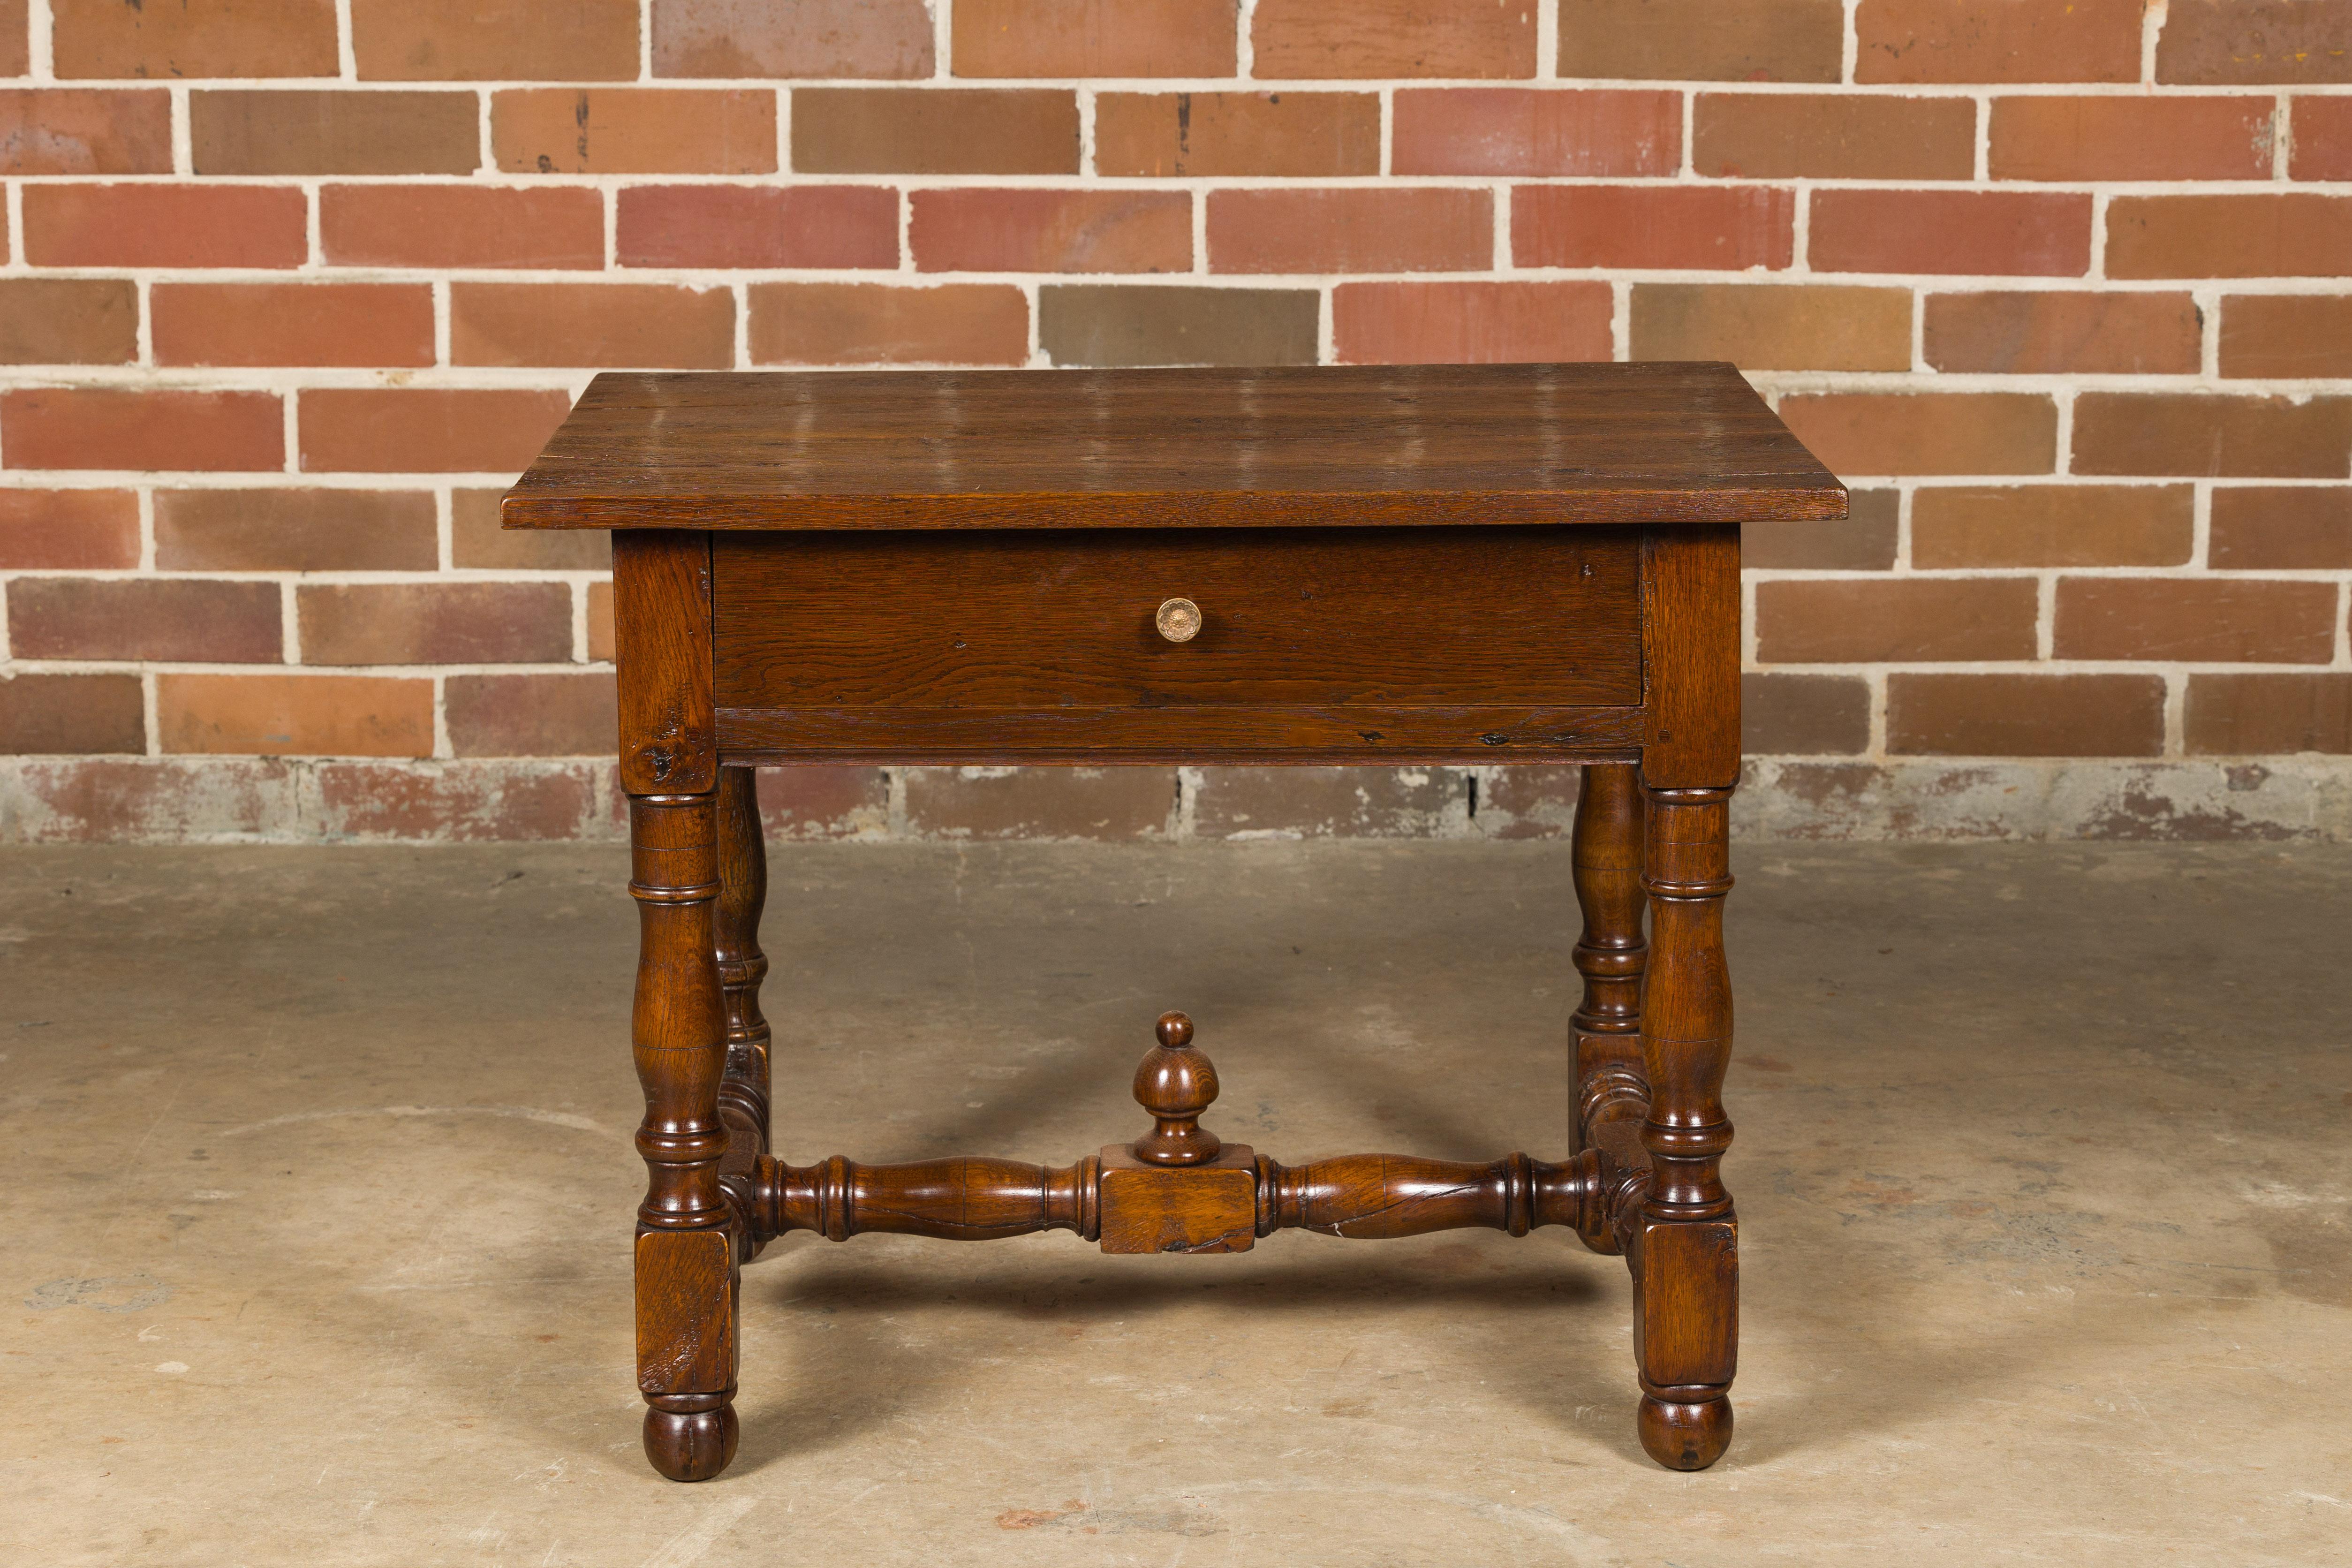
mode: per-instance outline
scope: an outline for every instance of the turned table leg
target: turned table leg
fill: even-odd
[[[770,965],[759,944],[758,933],[767,889],[767,865],[753,769],[729,766],[719,770],[718,795],[718,847],[720,889],[716,915],[716,953],[726,1014],[726,1067],[719,1090],[720,1115],[745,1134],[751,1155],[768,1151],[772,1101],[771,1027],[761,1011],[760,992]]]
[[[634,1058],[647,1105],[636,1142],[648,1171],[647,1194],[639,1210],[635,1255],[636,1321],[640,1390],[648,1403],[644,1446],[656,1470],[675,1480],[704,1479],[717,1474],[732,1456],[739,1432],[731,1404],[736,1384],[737,1294],[735,1244],[718,1177],[730,1136],[719,1114],[719,1090],[726,1056],[725,1020],[713,940],[719,883],[716,795],[648,795],[630,799],[634,894],[640,910],[641,943],[633,1024]]]
[[[1648,952],[1643,932],[1643,800],[1637,765],[1612,763],[1585,768],[1574,820],[1572,852],[1574,883],[1584,925],[1572,959],[1583,980],[1583,1000],[1571,1017],[1574,1073],[1570,1130],[1571,1152],[1615,1142],[1609,1154],[1629,1153],[1622,1144],[1646,1114],[1648,1092],[1641,1048],[1641,993]],[[1581,1233],[1588,1245],[1603,1253],[1620,1250],[1608,1218],[1612,1205],[1602,1205]],[[1615,1141],[1601,1129],[1612,1122],[1625,1123]],[[1646,1183],[1646,1172],[1636,1170],[1629,1179]]]
[[[1641,1138],[1652,1159],[1651,1183],[1634,1226],[1633,1257],[1641,1383],[1640,1436],[1650,1456],[1674,1469],[1701,1469],[1719,1458],[1730,1440],[1733,1422],[1728,1392],[1735,1373],[1737,1342],[1737,1227],[1731,1197],[1720,1180],[1719,1163],[1733,1136],[1720,1097],[1733,1036],[1731,995],[1722,933],[1723,900],[1730,888],[1727,834],[1729,787],[1651,787],[1648,795],[1646,889],[1653,916],[1653,947],[1643,1000],[1642,1046],[1652,1098]]]
[[[638,1385],[647,1404],[643,1442],[655,1469],[674,1480],[705,1480],[722,1470],[737,1446],[738,1248],[748,1229],[720,1184],[731,1137],[720,1111],[730,1034],[719,963],[720,780],[710,691],[709,548],[702,534],[646,530],[614,539],[621,784],[629,796],[633,894],[640,912],[640,952],[632,1026],[634,1060],[646,1104],[636,1142],[647,1168],[647,1191],[638,1211],[635,1250]]]

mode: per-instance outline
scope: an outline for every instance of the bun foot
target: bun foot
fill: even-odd
[[[1698,1403],[1670,1403],[1644,1394],[1637,1415],[1639,1435],[1645,1451],[1661,1465],[1678,1471],[1695,1471],[1712,1466],[1727,1449],[1733,1433],[1733,1410],[1727,1397]]]
[[[739,1418],[725,1395],[658,1395],[646,1414],[643,1433],[644,1449],[654,1468],[669,1480],[686,1482],[707,1480],[719,1475],[734,1457],[740,1435]]]

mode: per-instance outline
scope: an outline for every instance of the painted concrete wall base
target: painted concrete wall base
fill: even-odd
[[[761,795],[772,840],[973,841],[1000,840],[1184,841],[1370,837],[1530,839],[1567,836],[1579,779],[1575,768],[1391,769],[900,769],[810,767],[763,772]],[[0,843],[404,843],[570,840],[619,842],[626,822],[611,763],[594,760],[400,763],[325,760],[139,758],[0,758]],[[2352,840],[2352,757],[2309,757],[2238,762],[2030,762],[1752,760],[1735,805],[1735,831],[1747,840]]]

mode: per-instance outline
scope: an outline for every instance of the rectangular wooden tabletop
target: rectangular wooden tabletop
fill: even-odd
[[[600,374],[502,504],[507,528],[851,529],[1301,526],[1517,523],[1726,522],[1844,517],[1847,494],[1728,363],[1650,363],[1457,366]]]

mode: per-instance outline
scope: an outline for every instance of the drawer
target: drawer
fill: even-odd
[[[1630,528],[1521,528],[797,532],[713,535],[714,694],[724,749],[963,756],[1059,744],[1075,755],[1346,753],[1350,761],[1580,745],[1612,724],[1591,710],[1637,709],[1641,700],[1640,539]],[[1199,606],[1198,633],[1172,642],[1157,625],[1161,604],[1180,596]]]

